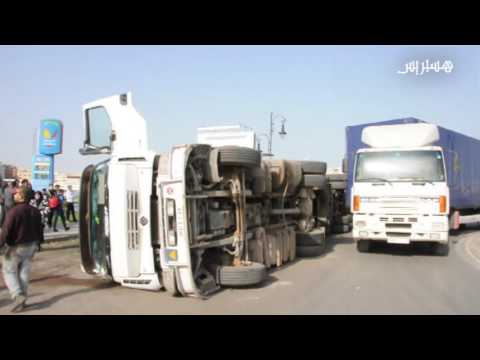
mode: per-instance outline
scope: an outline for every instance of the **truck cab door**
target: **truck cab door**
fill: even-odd
[[[137,112],[132,103],[132,97],[130,92],[126,94],[117,95],[91,102],[83,106],[84,128],[85,134],[84,145],[80,152],[83,155],[109,155],[121,157],[142,157],[148,148],[146,125],[144,118]]]

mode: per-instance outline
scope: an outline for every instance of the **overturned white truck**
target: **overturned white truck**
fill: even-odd
[[[173,295],[204,297],[223,286],[245,286],[258,284],[267,277],[267,268],[294,260],[296,256],[317,256],[325,249],[325,227],[329,225],[333,198],[329,189],[325,163],[276,160],[261,160],[260,153],[253,149],[235,146],[214,147],[203,144],[174,146],[167,154],[158,154],[148,149],[146,123],[132,105],[131,93],[104,98],[88,104],[83,107],[86,138],[81,153],[85,155],[108,155],[108,159],[97,164],[88,166],[82,174],[80,204],[80,234],[82,269],[87,273],[104,277],[129,287],[152,290],[165,289]]]

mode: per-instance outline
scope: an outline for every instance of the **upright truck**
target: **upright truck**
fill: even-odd
[[[367,124],[347,128],[347,159],[350,207],[353,214],[353,236],[360,252],[368,251],[373,241],[385,241],[389,243],[404,244],[415,242],[430,242],[438,255],[448,255],[450,242],[449,230],[459,229],[461,217],[480,213],[480,140],[413,118],[408,118],[379,123]]]
[[[98,100],[84,106],[85,140],[81,153],[85,155],[108,155],[107,159],[95,165],[88,166],[82,173],[80,203],[80,236],[82,267],[85,272],[112,280],[128,287],[151,290],[165,289],[174,295],[203,297],[223,286],[241,286],[258,284],[266,278],[266,269],[294,260],[296,256],[313,256],[321,254],[325,247],[325,227],[329,225],[330,195],[325,163],[278,160],[262,161],[259,152],[251,148],[236,146],[215,147],[208,144],[175,145],[168,153],[160,154],[148,149],[146,120],[134,109],[130,93]]]

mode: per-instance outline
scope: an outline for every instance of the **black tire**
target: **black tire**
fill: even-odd
[[[314,257],[319,256],[323,254],[325,250],[325,246],[324,245],[306,246],[298,246],[297,244],[296,249],[296,253],[297,257]]]
[[[365,253],[366,253],[370,251],[371,244],[370,240],[358,240],[356,246],[357,244],[357,248],[358,252]]]
[[[303,173],[306,174],[313,174],[326,175],[327,165],[325,162],[315,161],[301,161],[301,165]]]
[[[351,225],[353,220],[353,216],[350,214],[348,215],[346,215],[342,216],[342,220],[341,221],[343,225]]]
[[[329,183],[332,190],[345,190],[347,187],[347,182],[345,181],[331,181],[330,179]]]
[[[178,296],[179,294],[178,287],[177,287],[175,275],[173,271],[167,271],[163,270],[161,273],[162,281],[164,289],[171,295],[174,296]]]
[[[325,175],[309,174],[305,175],[304,176],[304,186],[307,187],[314,187],[319,189],[323,189],[327,188],[328,184],[328,180]]]
[[[303,232],[297,232],[296,235],[296,242],[297,246],[325,246],[326,241],[325,230],[326,229],[321,229],[319,230],[315,230],[311,232],[307,233]]]
[[[218,266],[216,272],[216,280],[219,285],[226,286],[249,286],[258,284],[265,280],[267,276],[266,267],[262,264],[252,262],[250,265],[243,266]]]
[[[224,146],[218,148],[219,153],[218,158],[219,164],[225,166],[241,166],[253,168],[254,167],[259,167],[261,163],[261,157],[259,152],[253,149],[248,148],[244,147],[234,146]]]
[[[438,256],[448,256],[450,249],[450,239],[447,244],[437,243],[434,244],[434,254]]]

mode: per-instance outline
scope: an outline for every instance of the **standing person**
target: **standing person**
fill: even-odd
[[[30,201],[30,205],[36,208],[40,211],[42,218],[42,227],[44,230],[45,226],[45,221],[47,213],[46,213],[45,209],[48,208],[48,204],[49,203],[44,200],[42,192],[39,191],[35,192],[34,198]]]
[[[10,210],[7,214],[2,231],[0,235],[0,248],[6,245],[6,250],[3,262],[3,274],[5,283],[14,302],[14,305],[10,311],[14,312],[22,311],[25,306],[28,294],[29,277],[32,259],[36,251],[40,249],[40,244],[44,242],[43,231],[41,224],[41,215],[39,210],[29,205],[27,201],[28,191],[26,188],[19,188],[14,195],[14,199],[17,205]]]
[[[74,205],[74,198],[75,194],[72,189],[72,185],[69,185],[65,194],[67,209],[66,215],[67,221],[71,222],[70,221],[70,216],[71,214],[73,218],[73,222],[77,222],[75,214]]]
[[[29,179],[25,179],[21,181],[21,186],[26,188],[27,190],[27,196],[28,196],[26,200],[29,202],[34,198],[34,191],[33,191],[31,183],[27,180]]]
[[[53,194],[49,201],[49,207],[51,212],[52,210],[53,222],[53,231],[58,233],[57,226],[58,217],[60,217],[62,221],[65,231],[68,231],[70,229],[66,224],[66,222],[63,207],[63,203],[64,199],[63,194],[61,189],[60,191],[60,195],[53,191]]]
[[[54,213],[55,208],[58,206],[58,197],[57,199],[55,190],[51,190],[49,191],[48,204],[48,219],[47,223],[50,230],[52,227],[52,221]]]

